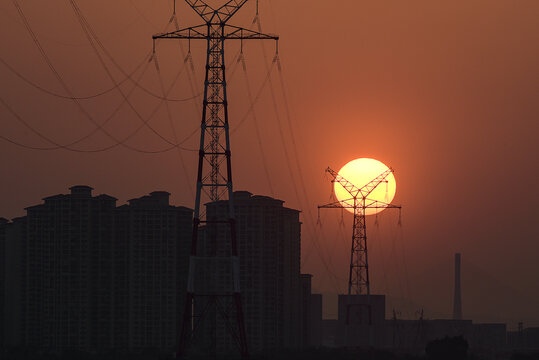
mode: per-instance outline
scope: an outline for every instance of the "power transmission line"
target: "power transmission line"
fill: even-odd
[[[252,117],[258,144],[262,159],[263,165],[264,170],[266,175],[266,179],[268,183],[272,197],[275,197],[274,192],[272,184],[270,177],[270,173],[268,167],[265,153],[263,149],[261,136],[259,127],[254,106],[252,93],[246,67],[245,59],[242,52],[239,57],[237,62],[241,62],[242,67],[244,75],[250,106],[252,110]]]
[[[305,209],[298,188],[292,167],[292,165],[286,143],[286,140],[282,129],[281,122],[277,105],[277,101],[275,96],[271,79],[268,79],[271,92],[271,96],[275,115],[277,119],[278,127],[284,153],[292,184],[298,201],[301,207]],[[314,219],[311,212],[310,207],[306,207],[310,222],[309,223],[314,246],[317,248],[319,257],[329,275],[333,276],[334,280],[338,280],[338,278],[330,267],[323,254],[314,223]],[[260,16],[257,14],[254,21],[258,26],[258,32],[262,31]],[[267,61],[267,55],[263,46],[262,47],[263,55],[265,60],[266,68],[268,68]],[[305,187],[303,182],[303,194],[305,199],[308,203],[308,198],[305,191]],[[278,62],[278,52],[274,58],[274,62]],[[334,282],[331,283],[337,293],[338,291]]]
[[[156,150],[147,150],[141,149],[125,144],[125,142],[137,133],[145,124],[141,125],[134,131],[125,138],[109,146],[97,149],[86,150],[73,148],[58,143],[45,135],[33,127],[26,121],[11,107],[0,96],[0,101],[9,112],[20,122],[32,132],[46,141],[56,146],[50,147],[40,147],[31,145],[27,145],[15,140],[0,135],[0,138],[13,144],[25,148],[35,150],[56,150],[61,149],[74,152],[85,153],[92,153],[103,152],[114,148],[118,146],[122,146],[130,150],[140,153],[155,154],[167,152],[179,147],[183,150],[190,151],[197,151],[196,149],[184,148],[180,146],[196,134],[197,129],[195,129],[181,141],[177,144],[171,146],[164,149]]]
[[[76,99],[71,91],[64,81],[62,77],[56,69],[47,55],[36,36],[29,23],[17,0],[13,0],[13,3],[17,10],[24,24],[26,29],[39,51],[41,56],[44,60],[58,81],[67,93],[70,95],[71,99],[75,104],[81,113],[82,113],[101,131],[110,138],[117,143],[121,142],[103,128],[103,126],[97,122],[93,118],[82,106],[78,100]],[[68,149],[68,146],[62,145],[51,141],[49,141],[57,146]],[[121,144],[124,146],[130,148],[125,144]]]
[[[151,55],[151,52],[145,55],[143,59],[129,75],[120,80],[117,85],[115,85],[105,90],[100,91],[90,95],[80,96],[73,96],[63,95],[45,88],[25,76],[19,71],[9,64],[1,57],[0,60],[8,70],[9,70],[18,77],[29,85],[47,94],[60,98],[74,100],[72,99],[85,100],[96,98],[107,94],[114,90],[121,85],[122,85],[128,80],[134,83],[134,87],[141,88],[139,80],[134,80],[133,77],[138,70],[147,62]],[[151,96],[158,99],[173,102],[183,102],[192,100],[199,97],[203,94],[200,91],[199,93],[188,97],[180,98],[174,98],[158,96],[159,95]]]
[[[47,137],[40,132],[33,128],[17,113],[3,101],[4,106],[22,123],[36,134],[45,140],[55,145],[51,147],[41,147],[23,144],[24,143],[2,136],[1,138],[13,144],[30,149],[41,150],[50,150],[61,149],[78,152],[100,152],[109,150],[120,145],[137,152],[154,154],[161,153],[176,149],[180,149],[190,151],[196,151],[196,149],[186,148],[180,145],[193,136],[194,132],[179,143],[174,143],[163,137],[147,124],[164,101],[184,101],[193,99],[202,95],[200,93],[187,98],[179,99],[175,99],[168,97],[169,90],[166,96],[161,96],[148,91],[144,91],[163,101],[155,109],[148,119],[144,120],[139,116],[143,124],[122,140],[117,139],[105,131],[108,136],[114,140],[114,144],[97,149],[86,150],[70,148],[71,146],[81,142],[100,130],[104,131],[103,127],[117,112],[125,103],[129,103],[128,98],[134,88],[133,88],[126,97],[122,92],[124,98],[122,102],[102,124],[98,124],[93,121],[96,127],[93,131],[78,139],[67,144],[60,144]],[[48,57],[45,51],[39,42],[18,2],[15,0],[13,2],[26,28],[35,44],[48,66],[70,96],[66,96],[48,91],[29,80],[13,68],[2,59],[4,65],[14,72],[22,79],[38,88],[55,96],[62,97],[74,101],[85,115],[89,116],[76,100],[83,98],[74,96],[64,83],[61,76]],[[145,150],[126,145],[125,142],[136,134],[144,126],[148,127],[171,146],[158,150]],[[114,86],[106,91],[102,92],[102,94],[113,90],[119,88],[119,85],[127,79],[131,80],[137,88],[146,89],[139,84],[140,79],[134,79],[132,76],[146,61],[148,54],[142,63],[132,72],[128,74],[115,62],[115,65],[121,69],[126,76],[121,82],[114,81]],[[75,12],[80,21],[84,31],[89,25],[74,3],[72,2]],[[175,84],[183,69],[183,67],[176,76],[173,85]],[[89,41],[98,55],[97,50],[89,37]],[[94,32],[90,29],[93,33],[86,32],[87,36],[93,36]],[[147,64],[140,76],[141,79],[147,67]],[[91,98],[101,94],[96,94],[85,98]],[[191,59],[191,70],[194,71]],[[102,49],[106,52],[106,49],[101,45]],[[190,55],[185,61],[190,60]],[[100,43],[98,38],[96,42]],[[105,68],[107,66],[102,62]]]
[[[129,79],[126,77],[123,79],[116,85],[105,90],[95,93],[91,95],[83,96],[77,96],[73,97],[60,94],[47,89],[30,80],[26,77],[20,72],[10,65],[1,57],[0,60],[4,65],[5,67],[22,80],[31,86],[47,94],[60,98],[74,100],[72,99],[82,100],[86,100],[95,98],[106,94],[112,91]],[[146,55],[142,61],[130,74],[130,76],[134,75],[148,60],[149,55]]]
[[[188,172],[180,149],[176,148],[177,152],[180,162],[185,178],[185,183],[187,183],[191,194],[193,197],[195,194],[191,182],[189,178]],[[175,142],[178,142],[176,131],[169,104],[166,100],[165,102],[166,112],[171,128],[172,132]],[[166,97],[166,92],[158,65],[157,53],[154,57],[155,66],[161,90],[163,94],[163,97]]]
[[[126,95],[122,93],[124,101],[103,124],[97,123],[92,117],[81,105],[66,84],[61,76],[52,63],[38,40],[20,6],[16,0],[12,0],[27,30],[43,58],[51,70],[66,92],[71,96],[67,97],[74,102],[78,108],[97,127],[92,132],[68,144],[59,144],[35,129],[34,129],[4,101],[2,100],[3,105],[22,123],[36,134],[50,143],[56,145],[53,147],[39,147],[26,145],[14,140],[4,137],[3,138],[11,143],[28,148],[40,150],[52,150],[61,148],[66,150],[78,152],[99,152],[108,150],[119,145],[121,145],[133,151],[145,153],[162,153],[177,148],[181,148],[181,144],[173,143],[169,141],[154,130],[148,123],[151,117],[147,120],[140,118],[143,126],[147,126],[155,133],[172,146],[164,149],[153,151],[138,149],[124,143],[141,129],[140,127],[123,140],[119,140],[108,132],[103,128],[104,124],[109,121],[121,106],[126,102],[130,104]],[[90,150],[81,150],[69,147],[89,137],[99,130],[103,132],[114,141],[114,144],[103,148]],[[196,151],[195,149],[182,148],[185,150]],[[118,83],[114,81],[115,88],[119,87]],[[156,96],[164,101],[167,98]],[[138,81],[134,80],[137,85]],[[130,75],[125,73],[127,77]]]
[[[147,94],[158,99],[163,99],[163,97],[150,90],[143,86],[138,82],[133,79],[123,68],[110,53],[100,40],[93,28],[84,15],[74,0],[69,0],[69,1],[82,28],[86,35],[93,39],[97,45],[105,55],[112,63],[122,74],[130,79],[134,83],[143,91]],[[95,50],[97,50],[93,41],[89,40],[90,43]],[[168,28],[169,22],[165,27],[164,32]],[[201,93],[196,95],[201,97]]]
[[[116,86],[117,83],[112,74],[95,45],[94,40],[101,48],[103,50],[105,49],[99,39],[91,29],[89,24],[84,17],[80,11],[74,0],[69,0],[77,17],[82,28],[98,59],[101,64],[107,75]],[[134,106],[127,98],[123,91],[119,87],[115,87],[121,95],[134,113],[153,133],[162,139],[162,140],[171,145],[175,144],[165,137],[146,122],[144,120],[138,111]]]

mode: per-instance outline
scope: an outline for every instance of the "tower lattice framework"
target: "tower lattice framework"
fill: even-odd
[[[231,157],[225,60],[225,40],[271,39],[277,41],[278,36],[264,34],[244,28],[226,24],[248,0],[232,0],[215,9],[202,0],[186,0],[187,4],[204,20],[203,24],[177,30],[172,32],[154,35],[152,39],[170,39],[207,40],[207,50],[198,165],[191,248],[189,267],[187,293],[177,355],[181,357],[195,337],[197,328],[202,319],[210,313],[219,314],[227,330],[238,346],[242,357],[248,357],[248,351],[240,287],[240,272],[234,208]],[[197,279],[195,271],[201,258],[198,253],[200,248],[199,235],[202,226],[213,226],[220,231],[227,227],[230,248],[227,256],[232,277],[232,289],[225,291],[221,289],[206,289],[203,293],[198,291],[195,283]],[[201,204],[220,200],[228,200],[228,213],[226,218],[217,218],[207,219],[205,213],[201,208]],[[217,253],[208,255],[217,258]],[[215,239],[226,238],[222,236]]]
[[[318,206],[319,209],[324,208],[353,209],[353,224],[348,285],[348,295],[370,295],[370,287],[368,257],[366,219],[366,209],[402,208],[399,206],[390,204],[377,200],[369,199],[368,196],[383,182],[387,182],[387,178],[394,170],[390,168],[385,171],[360,188],[344,178],[328,166],[326,172],[330,174],[332,178],[332,183],[338,183],[350,194],[351,198],[342,201],[338,201],[323,205]]]

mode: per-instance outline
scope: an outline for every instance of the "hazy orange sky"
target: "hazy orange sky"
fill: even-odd
[[[322,212],[322,228],[316,226],[316,205],[328,202],[331,186],[323,171],[328,165],[337,169],[356,157],[373,157],[396,169],[397,193],[394,203],[403,205],[402,229],[397,226],[398,213],[389,211],[379,217],[379,228],[371,218],[368,223],[372,290],[390,296],[389,303],[401,311],[402,317],[413,318],[421,307],[430,318],[451,316],[453,253],[463,253],[463,314],[476,321],[500,321],[539,326],[539,190],[539,144],[539,4],[536,0],[410,1],[334,1],[261,0],[260,17],[264,32],[278,33],[284,92],[276,66],[261,93],[254,112],[260,128],[260,140],[270,174],[267,179],[252,114],[236,129],[249,107],[245,73],[235,60],[240,44],[230,41],[227,48],[234,188],[284,199],[287,206],[302,210],[302,271],[314,274],[314,290],[331,296],[346,289],[351,231],[351,214],[345,214],[345,227],[339,227],[339,212]],[[24,207],[39,203],[44,196],[67,192],[70,185],[87,184],[119,199],[119,204],[157,189],[171,191],[174,204],[193,207],[197,153],[182,150],[183,168],[177,151],[146,155],[120,147],[99,153],[27,150],[0,139],[0,160],[4,166],[0,180],[0,216],[8,218],[24,215]],[[135,75],[143,86],[161,95],[159,76],[153,63],[143,62],[152,47],[151,35],[164,30],[171,16],[172,2],[143,0],[77,1],[78,6],[102,43],[126,73],[141,66]],[[110,88],[112,83],[81,28],[69,1],[17,1],[57,72],[76,96],[88,96]],[[60,99],[33,88],[1,64],[1,99],[24,120],[54,141],[65,145],[95,129],[71,100]],[[67,95],[40,55],[12,1],[0,0],[0,31],[2,59],[23,76],[49,91]],[[264,80],[275,49],[272,42],[265,43],[266,62],[259,42],[243,43],[248,82],[255,96]],[[181,99],[202,91],[205,42],[191,42],[194,72],[184,70],[168,96]],[[201,98],[190,101],[169,103],[178,140],[188,136],[199,126]],[[166,88],[185,62],[177,41],[158,41],[156,59]],[[2,136],[35,147],[52,146],[29,130],[0,103]],[[101,124],[123,99],[117,90],[79,103]],[[117,138],[125,137],[142,123],[127,104],[104,127]],[[145,127],[127,142],[131,146],[148,150],[164,149],[169,145]],[[144,120],[161,101],[136,88],[129,101]],[[149,124],[171,141],[174,137],[165,106],[161,106]],[[97,149],[114,143],[105,134],[98,132],[75,146],[79,149]],[[200,22],[184,2],[178,0],[177,9],[180,26],[196,25]],[[231,23],[251,28],[255,6],[251,0]],[[112,76],[119,82],[126,76],[100,51]],[[198,134],[185,143],[186,148],[197,148]],[[133,83],[126,81],[121,88],[127,94]],[[326,316],[336,316],[334,308],[327,306]]]

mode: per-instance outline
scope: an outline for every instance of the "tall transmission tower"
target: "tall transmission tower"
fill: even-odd
[[[325,171],[330,174],[332,178],[332,183],[338,183],[350,194],[351,198],[343,201],[338,201],[323,205],[318,206],[318,209],[324,208],[353,209],[353,223],[350,266],[349,270],[348,291],[348,302],[346,308],[346,325],[349,325],[350,313],[350,307],[355,305],[351,303],[351,295],[366,295],[370,296],[370,288],[367,243],[366,220],[366,209],[395,208],[401,209],[401,206],[390,204],[380,201],[367,198],[382,182],[387,182],[387,178],[394,170],[389,168],[360,188],[344,178],[329,167]],[[371,312],[369,307],[369,325],[371,321],[370,316]]]
[[[225,54],[225,40],[279,40],[278,36],[266,34],[227,24],[232,17],[246,4],[248,0],[231,0],[215,9],[202,0],[186,0],[187,4],[201,17],[204,23],[200,25],[180,29],[176,31],[154,35],[152,39],[170,39],[207,40],[207,51],[199,155],[193,223],[191,251],[189,261],[188,286],[177,356],[183,356],[188,346],[193,340],[198,324],[211,312],[220,315],[228,332],[237,344],[242,357],[248,357],[248,352],[240,289],[240,270],[234,208],[227,92],[226,87]],[[201,259],[197,254],[199,246],[198,236],[201,228],[210,224],[222,229],[221,225],[228,225],[229,251],[227,257],[230,261],[231,289],[225,292],[208,289],[202,293],[196,290],[195,283],[197,279],[195,275],[196,262]],[[201,210],[201,203],[214,202],[220,200],[228,200],[228,213],[226,218],[207,218],[205,212]],[[235,308],[235,317],[231,312],[230,308]]]

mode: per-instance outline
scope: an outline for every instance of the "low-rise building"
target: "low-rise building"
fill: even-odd
[[[342,347],[375,347],[380,348],[384,346],[385,338],[385,295],[338,295],[338,309],[337,346]]]

